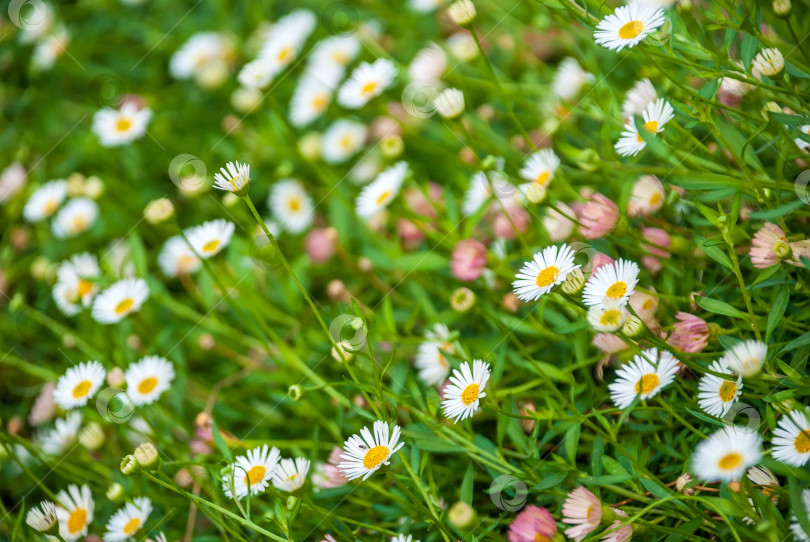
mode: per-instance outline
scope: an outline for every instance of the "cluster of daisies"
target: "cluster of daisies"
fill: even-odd
[[[30,196],[23,209],[23,216],[30,223],[40,223],[51,219],[50,223],[52,233],[56,238],[63,239],[78,236],[91,228],[97,219],[99,211],[98,205],[94,199],[100,195],[104,187],[98,178],[91,178],[89,182],[83,182],[78,194],[76,190],[71,190],[71,183],[64,179],[53,180],[43,184]]]
[[[88,530],[93,521],[95,501],[87,484],[80,486],[71,483],[67,489],[59,491],[56,495],[56,503],[49,501],[43,501],[37,506],[30,509],[26,516],[26,523],[35,530],[68,542],[85,539],[88,534]],[[148,497],[136,497],[119,509],[108,521],[103,539],[108,542],[121,542],[142,536],[142,532],[152,511],[152,503]],[[162,532],[155,535],[154,542],[166,542],[166,536]]]

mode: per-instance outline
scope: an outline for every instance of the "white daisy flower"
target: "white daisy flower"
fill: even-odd
[[[670,104],[662,98],[649,105],[643,114],[643,118],[644,122],[643,126],[649,133],[656,134],[663,132],[664,127],[674,116],[674,110]],[[633,156],[637,154],[646,147],[646,143],[636,128],[635,123],[631,120],[626,126],[615,146],[616,151],[623,156]]]
[[[349,78],[340,88],[338,92],[338,102],[343,106],[350,109],[357,109],[363,107],[373,98],[378,96],[391,85],[396,75],[396,69],[393,63],[387,59],[379,58],[372,64],[365,62],[356,68]]]
[[[334,164],[343,163],[360,150],[364,145],[367,133],[366,126],[357,122],[345,119],[341,119],[334,122],[324,133],[321,140],[321,154],[324,161],[329,164]]]
[[[464,112],[465,106],[465,101],[463,92],[454,88],[448,88],[439,93],[434,100],[434,106],[439,115],[446,119],[453,119],[458,117]]]
[[[50,532],[56,525],[58,520],[56,514],[56,508],[55,504],[49,501],[41,501],[38,507],[34,507],[29,510],[26,516],[26,523],[32,528],[40,532]]]
[[[223,62],[229,54],[231,48],[229,40],[224,36],[215,32],[200,32],[195,34],[178,49],[171,58],[169,66],[169,73],[176,79],[186,79],[196,76],[204,71],[206,67]]]
[[[692,471],[700,480],[729,482],[739,480],[745,472],[747,468],[758,463],[762,455],[762,439],[756,432],[750,429],[736,426],[728,426],[710,435],[696,446],[692,460]]]
[[[207,259],[214,256],[227,247],[233,234],[235,227],[233,223],[223,219],[217,219],[185,230],[185,235],[194,251],[203,259]]]
[[[290,103],[290,110],[289,114],[290,122],[295,126],[305,126],[318,118],[325,112],[331,101],[332,97],[332,88],[317,76],[306,74],[300,79]]]
[[[242,164],[238,162],[228,162],[225,167],[221,168],[220,173],[215,173],[214,178],[214,187],[226,191],[235,193],[238,195],[243,195],[247,193],[250,181],[250,166],[247,164]]]
[[[270,448],[267,444],[247,451],[246,455],[237,457],[235,461],[231,466],[232,473],[222,481],[222,489],[227,497],[241,499],[248,495],[255,496],[265,491],[269,484],[273,473],[277,468],[280,457],[280,451],[275,447]]]
[[[271,189],[267,202],[270,209],[282,228],[293,233],[299,233],[305,230],[311,225],[314,218],[314,206],[311,198],[302,184],[294,179],[287,179],[274,184]]]
[[[87,198],[76,198],[70,200],[57,214],[52,223],[52,230],[56,238],[64,238],[73,237],[86,231],[92,226],[96,219],[98,214],[98,205],[94,200]]]
[[[779,74],[784,68],[785,64],[783,55],[777,48],[767,48],[757,53],[752,62],[752,68],[761,74],[769,77],[773,77]]]
[[[402,184],[408,172],[408,165],[405,161],[400,161],[381,172],[373,182],[363,188],[356,200],[356,207],[358,216],[365,219],[370,218],[387,207],[388,205],[399,192]]]
[[[552,86],[554,94],[563,100],[569,100],[577,96],[584,85],[591,83],[595,80],[594,75],[587,72],[582,68],[575,58],[571,57],[566,57],[560,64],[555,74]]]
[[[598,24],[594,33],[595,41],[603,47],[619,51],[626,47],[631,48],[636,45],[665,22],[665,15],[661,9],[644,5],[640,3],[634,2],[629,5],[620,7],[612,14],[607,16]]]
[[[146,282],[139,278],[126,278],[115,283],[95,297],[92,308],[92,315],[95,320],[104,324],[117,323],[130,314],[139,310],[149,295],[149,289]]]
[[[277,21],[275,25],[271,28],[270,33],[259,54],[258,58],[269,63],[274,74],[280,72],[293,61],[313,30],[316,23],[316,16],[309,10],[300,9],[289,13]]]
[[[469,362],[462,363],[459,370],[455,369],[450,379],[450,383],[443,390],[443,396],[442,407],[444,415],[449,418],[454,419],[454,423],[472,417],[479,408],[480,399],[487,395],[483,391],[491,375],[489,363],[485,363],[481,360],[473,360],[472,369]]]
[[[145,357],[129,366],[124,374],[127,387],[126,392],[134,405],[146,405],[157,401],[162,393],[169,389],[175,377],[173,366],[169,361],[162,357],[153,355]]]
[[[32,65],[41,70],[49,70],[55,65],[56,61],[67,49],[71,37],[69,32],[64,28],[59,28],[39,42],[34,49],[32,56]]]
[[[265,59],[257,59],[245,64],[237,75],[238,82],[244,87],[254,89],[263,89],[271,82],[274,75],[273,68]]]
[[[373,423],[373,435],[366,426],[362,428],[359,435],[353,435],[346,440],[343,447],[344,451],[340,456],[343,461],[337,466],[350,481],[360,477],[366,480],[383,465],[389,465],[391,456],[399,450],[405,443],[399,443],[401,428],[396,424],[391,432],[388,423],[378,420]]]
[[[173,278],[179,275],[188,275],[197,272],[202,265],[201,261],[182,237],[178,235],[167,240],[158,256],[158,263],[165,276]]]
[[[664,388],[672,383],[678,370],[678,361],[668,352],[660,352],[655,348],[645,350],[641,355],[635,355],[633,360],[623,365],[617,372],[617,380],[609,386],[612,400],[617,408],[625,409],[631,405],[638,395],[643,400],[654,397]]]
[[[462,205],[462,210],[465,216],[470,216],[476,213],[491,197],[495,196],[507,207],[516,200],[517,187],[508,181],[501,172],[492,170],[486,173],[482,171],[477,172],[473,174],[470,180],[470,185],[465,195]]]
[[[772,439],[772,457],[789,465],[799,467],[804,466],[810,458],[810,422],[805,413],[799,410],[794,410],[789,413],[780,417]]]
[[[662,206],[665,200],[666,194],[663,186],[660,180],[655,175],[645,175],[638,178],[633,186],[632,193],[627,205],[627,214],[633,217],[649,215],[659,210]]]
[[[82,415],[76,411],[71,411],[63,418],[56,419],[54,428],[41,437],[42,449],[46,454],[55,455],[59,455],[63,453],[76,443],[82,419]]]
[[[767,345],[761,341],[753,340],[747,340],[738,343],[724,355],[721,361],[726,364],[728,368],[744,377],[750,377],[758,374],[761,370],[763,364],[767,357]]]
[[[650,80],[645,78],[637,82],[628,92],[622,106],[622,114],[625,119],[630,119],[637,115],[642,115],[650,105],[658,100],[657,93]]]
[[[58,307],[65,315],[70,316],[74,315],[81,311],[82,307],[88,307],[91,303],[98,290],[94,280],[101,276],[101,271],[96,256],[89,253],[80,253],[61,263],[57,271],[57,282],[53,290],[53,295]]]
[[[125,102],[119,110],[105,108],[95,113],[93,121],[93,130],[99,138],[101,145],[107,147],[114,147],[124,145],[142,137],[146,131],[147,124],[151,118],[152,112],[147,108],[139,109],[134,102]]]
[[[800,138],[795,138],[794,141],[797,146],[800,150],[804,150],[807,151],[810,147],[810,142],[804,140]],[[810,136],[810,125],[804,125],[799,128],[800,131],[805,134]]]
[[[626,304],[633,293],[638,281],[639,268],[636,263],[628,260],[620,259],[618,261],[600,266],[589,278],[585,285],[583,292],[583,301],[586,305],[591,306],[602,304],[606,298],[618,301],[622,304]]]
[[[106,372],[99,361],[91,361],[78,364],[70,368],[58,379],[56,388],[54,392],[54,401],[62,408],[67,410],[85,405],[90,398],[98,391],[106,376]]]
[[[441,79],[447,69],[448,60],[445,51],[435,43],[431,43],[419,51],[409,65],[408,70],[411,81],[426,84],[436,88],[441,88],[443,85]]]
[[[574,264],[575,251],[564,242],[561,246],[553,245],[545,248],[541,251],[534,254],[533,261],[526,262],[516,275],[516,279],[512,284],[515,293],[522,301],[535,301],[548,292],[555,286],[563,283],[570,272],[581,266]]]
[[[413,536],[411,535],[398,534],[398,535],[391,538],[391,542],[421,542],[418,540],[413,540]]]
[[[436,10],[439,7],[444,4],[448,0],[409,0],[408,2],[410,7],[415,11],[425,13]]]
[[[790,526],[791,532],[796,540],[800,542],[810,542],[810,533],[806,532],[799,522],[798,522],[795,512],[791,515],[791,524]],[[801,495],[802,506],[804,507],[806,513],[810,514],[810,488],[802,490]]]
[[[742,379],[739,375],[734,379],[726,379],[707,373],[699,380],[698,406],[712,416],[722,417],[726,415],[734,403],[738,401],[742,391]],[[714,372],[733,376],[732,372],[721,361],[711,363],[709,369]]]
[[[532,154],[526,161],[519,173],[522,178],[530,183],[536,183],[544,187],[548,185],[553,178],[554,174],[560,163],[559,159],[552,149],[543,149]]]
[[[293,492],[302,487],[306,481],[306,477],[310,467],[310,460],[301,457],[293,459],[281,459],[276,468],[272,473],[272,483],[277,489],[288,492]]]
[[[55,510],[59,521],[60,535],[69,542],[76,540],[87,535],[89,524],[93,522],[94,501],[89,487],[85,484],[80,487],[74,484],[68,486],[67,491],[62,490],[55,496],[60,506]]]
[[[48,182],[39,187],[29,198],[23,210],[23,215],[26,221],[33,223],[38,222],[53,215],[57,210],[67,195],[67,182],[61,179]]]
[[[361,44],[359,38],[354,34],[337,36],[330,36],[318,42],[313,48],[309,56],[308,62],[310,67],[317,73],[327,70],[330,65],[334,68],[339,68],[341,78],[346,66],[355,59],[360,50]]]
[[[619,330],[625,322],[628,314],[625,306],[620,303],[616,300],[611,300],[607,299],[603,304],[593,306],[588,310],[587,317],[589,323],[594,330],[601,332],[614,332]]]
[[[106,531],[103,537],[106,542],[122,542],[130,538],[135,536],[138,531],[143,528],[152,510],[152,505],[150,499],[143,497],[135,497],[132,503],[127,503],[112,516],[106,526]]]
[[[446,379],[450,371],[451,367],[444,355],[445,353],[456,354],[456,348],[450,340],[450,332],[445,324],[437,324],[425,334],[426,340],[420,343],[414,363],[419,371],[419,378],[428,385],[439,385]]]

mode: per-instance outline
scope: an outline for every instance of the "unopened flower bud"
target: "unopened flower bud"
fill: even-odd
[[[467,26],[474,20],[477,14],[475,6],[471,0],[458,0],[448,7],[447,12],[451,20],[456,24],[460,26]]]
[[[642,320],[636,316],[631,314],[628,314],[622,327],[622,333],[628,337],[635,338],[639,336],[644,332],[644,328]]]
[[[310,132],[301,137],[298,142],[298,150],[302,157],[308,160],[315,160],[319,158],[321,154],[321,137],[318,133]]]
[[[388,158],[396,158],[404,151],[404,143],[401,137],[395,134],[390,134],[383,137],[380,141],[380,148],[383,155]]]
[[[171,217],[174,212],[174,207],[171,201],[167,198],[161,198],[151,201],[144,207],[144,216],[147,221],[152,224],[157,224],[163,222]]]
[[[86,179],[84,187],[84,195],[89,198],[93,199],[97,199],[103,194],[105,190],[105,186],[101,179],[96,176],[92,176]]]
[[[683,473],[676,481],[676,488],[679,492],[683,492],[686,496],[694,493],[694,490],[691,488],[684,489],[687,484],[692,481],[692,476],[688,473]]]
[[[126,381],[125,379],[125,375],[122,369],[118,367],[115,367],[107,373],[106,380],[109,385],[115,387],[120,387],[124,385]]]
[[[135,457],[131,454],[124,456],[121,462],[120,467],[121,472],[125,475],[130,476],[134,474],[138,468],[138,463]]]
[[[448,519],[451,525],[452,525],[458,529],[465,529],[473,523],[476,517],[476,512],[471,506],[464,502],[458,501],[452,505],[448,511]]]
[[[91,451],[99,449],[104,443],[106,438],[102,428],[97,422],[90,422],[79,432],[78,439],[82,446]]]
[[[293,401],[298,401],[302,398],[303,392],[301,386],[297,385],[293,385],[288,388],[288,397]]]
[[[150,442],[145,442],[138,446],[134,452],[134,456],[140,467],[150,470],[157,468],[159,461],[159,455],[155,446]]]
[[[547,189],[542,185],[538,183],[531,183],[526,190],[525,194],[527,199],[532,203],[537,204],[542,202],[545,198],[547,194]]]
[[[561,286],[563,292],[569,295],[575,295],[581,291],[584,286],[585,281],[584,274],[581,269],[582,268],[577,267],[570,272]]]
[[[773,9],[776,15],[783,18],[787,17],[790,13],[792,8],[791,0],[773,0]]]
[[[450,303],[454,311],[461,312],[466,312],[474,306],[476,299],[474,292],[464,286],[456,290],[451,294]]]

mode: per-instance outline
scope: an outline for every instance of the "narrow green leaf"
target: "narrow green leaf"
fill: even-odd
[[[471,462],[467,469],[460,488],[459,495],[459,500],[469,505],[472,505],[474,478],[474,467]]]
[[[231,451],[225,442],[218,428],[216,421],[212,419],[212,435],[216,446],[228,463],[231,463],[232,461]]]
[[[746,314],[727,303],[707,297],[695,296],[695,301],[700,307],[709,312],[747,320],[747,314]]]
[[[773,331],[781,320],[782,319],[789,301],[790,294],[787,286],[781,286],[778,290],[776,295],[773,299],[772,306],[768,316],[766,330],[766,340],[770,337]]]

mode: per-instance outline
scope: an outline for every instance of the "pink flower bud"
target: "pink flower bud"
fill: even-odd
[[[523,234],[528,228],[531,218],[524,208],[516,206],[510,206],[505,209],[509,216],[502,212],[498,213],[493,223],[493,231],[497,237],[505,239],[514,239],[517,234]]]
[[[322,263],[327,261],[334,255],[337,245],[338,233],[336,229],[331,226],[326,228],[318,228],[314,229],[306,236],[305,241],[306,252],[313,263]]]
[[[618,219],[618,208],[616,204],[602,194],[597,193],[583,206],[580,215],[580,231],[585,238],[590,239],[597,239],[603,237],[616,226]]]
[[[678,320],[673,326],[673,330],[666,342],[680,351],[690,353],[700,352],[707,346],[709,338],[709,326],[704,320],[694,315],[682,312],[678,312],[674,317]]]
[[[749,253],[753,266],[759,269],[764,269],[778,264],[785,253],[789,254],[790,245],[788,245],[785,233],[781,228],[772,223],[766,223],[754,236]]]
[[[465,281],[473,281],[480,277],[484,271],[487,259],[486,248],[481,242],[473,239],[468,239],[458,242],[454,249],[452,254],[451,269],[454,276],[460,280]]]

